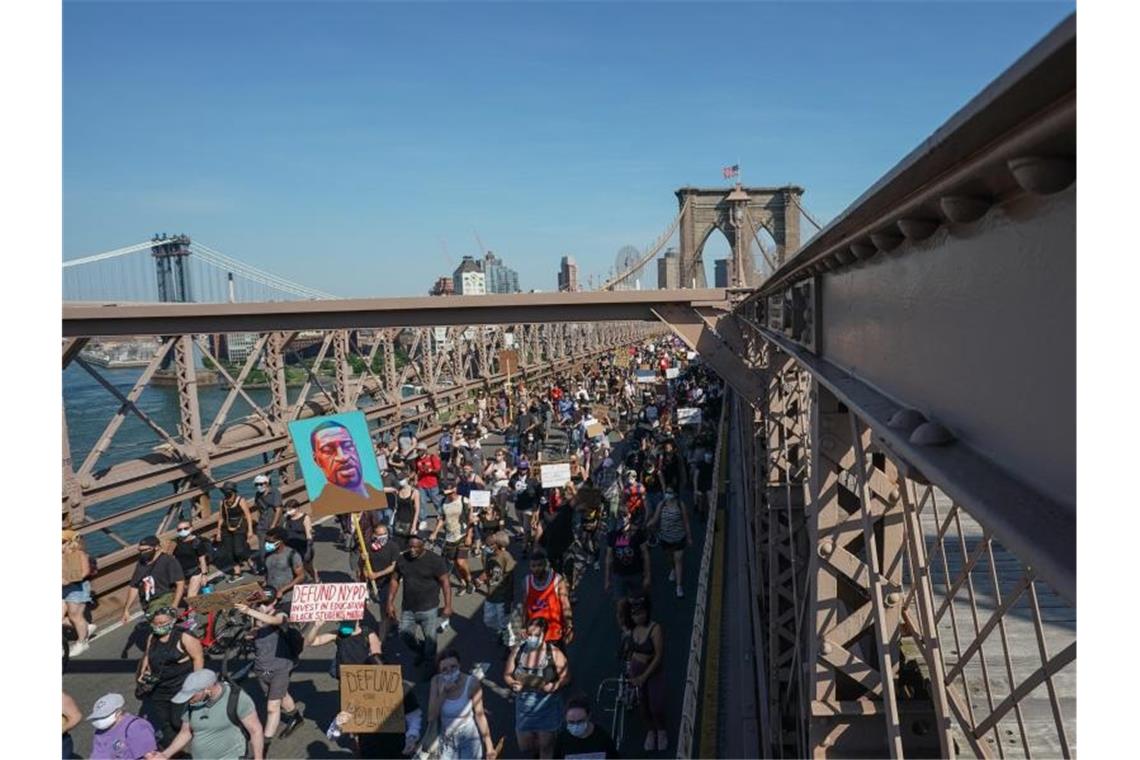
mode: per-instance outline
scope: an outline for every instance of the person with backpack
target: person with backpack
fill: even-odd
[[[283,602],[291,601],[292,590],[295,585],[304,582],[305,572],[302,554],[287,544],[289,535],[285,528],[279,526],[268,530],[263,548],[265,556],[265,585],[275,589]]]
[[[64,625],[70,624],[75,629],[76,641],[70,646],[69,657],[80,654],[89,648],[89,638],[95,626],[87,623],[85,615],[87,605],[92,602],[91,583],[90,579],[95,573],[94,561],[85,550],[82,538],[75,530],[65,529],[62,533],[62,556],[63,578],[62,592]]]
[[[265,757],[263,743],[263,729],[253,701],[238,685],[227,680],[221,680],[214,671],[204,669],[192,673],[184,679],[181,690],[173,697],[176,704],[186,704],[187,715],[177,736],[164,750],[147,754],[144,760],[164,760],[178,756],[186,747],[193,758],[209,758],[213,760],[240,760],[248,756],[254,760],[261,760]]]
[[[291,674],[299,661],[304,642],[299,630],[289,625],[286,602],[282,601],[275,587],[268,587],[264,591],[263,601],[254,608],[244,604],[236,604],[235,609],[253,619],[255,623],[253,638],[254,650],[254,671],[267,695],[266,720],[264,731],[265,751],[279,730],[282,738],[293,732],[304,720],[300,707],[289,693]]]
[[[110,693],[98,698],[87,718],[94,730],[90,760],[138,760],[157,750],[157,745],[154,727],[146,719],[124,711],[125,701],[121,694]]]
[[[182,727],[181,709],[173,700],[187,675],[204,667],[204,652],[201,642],[193,635],[177,626],[179,611],[171,606],[156,611],[150,618],[150,630],[136,676],[135,697],[143,702],[147,715],[162,741],[172,741]]]

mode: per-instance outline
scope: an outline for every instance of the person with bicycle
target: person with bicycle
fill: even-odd
[[[550,758],[554,757],[554,744],[563,716],[562,700],[558,692],[570,682],[570,672],[565,654],[548,640],[550,619],[540,616],[530,616],[526,626],[526,638],[512,649],[508,657],[503,680],[515,695],[515,725],[517,741],[521,752],[527,757]]]
[[[646,751],[662,751],[668,748],[667,721],[667,684],[664,675],[664,636],[660,625],[651,619],[651,601],[647,595],[630,597],[623,613],[623,628],[628,631],[629,663],[629,676],[634,687],[638,689],[638,707],[647,730],[644,747]]]
[[[174,699],[180,690],[187,675],[204,668],[204,654],[201,641],[178,626],[179,611],[172,607],[164,607],[155,611],[149,622],[150,632],[146,640],[143,657],[138,666],[135,697],[142,701],[148,718],[159,736],[159,744],[173,742],[182,727],[182,710]]]

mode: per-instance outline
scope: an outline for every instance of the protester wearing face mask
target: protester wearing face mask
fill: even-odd
[[[509,609],[514,592],[514,574],[517,563],[508,550],[511,536],[505,531],[500,530],[488,535],[488,543],[494,550],[484,563],[484,569],[480,579],[480,585],[486,595],[483,607],[483,621],[487,628],[492,631],[505,647],[513,647],[516,642],[510,626]]]
[[[312,520],[310,515],[303,510],[299,502],[291,499],[284,504],[284,514],[280,525],[286,532],[285,544],[301,555],[304,570],[308,577],[312,578],[314,583],[320,583],[320,578],[313,564],[315,552],[314,548]]]
[[[333,673],[335,678],[340,679],[340,665],[383,664],[381,658],[382,651],[380,638],[374,630],[364,630],[359,620],[343,620],[338,623],[334,631],[321,633],[320,629],[326,624],[322,619],[313,625],[306,642],[306,647],[319,647],[335,644],[334,668]]]
[[[565,727],[556,737],[553,758],[620,758],[618,750],[611,736],[600,726],[592,721],[592,709],[589,697],[580,693],[566,700]]]
[[[150,618],[150,633],[147,639],[137,675],[136,697],[143,701],[145,711],[162,741],[171,742],[182,725],[181,707],[173,701],[187,675],[204,667],[204,655],[201,643],[196,637],[181,629],[176,629],[177,609],[161,608]]]
[[[267,532],[264,545],[265,561],[265,585],[275,588],[281,599],[287,602],[291,600],[293,586],[304,582],[303,556],[287,544],[288,534],[283,527],[275,527]]]
[[[541,617],[547,619],[548,627],[544,628],[545,639],[560,646],[571,644],[574,636],[573,619],[568,586],[564,578],[553,570],[544,549],[539,548],[534,551],[529,560],[530,572],[526,579],[523,611],[527,619]]]
[[[236,684],[221,682],[213,670],[199,670],[187,676],[174,699],[175,704],[187,704],[187,714],[180,731],[172,743],[160,752],[148,754],[145,760],[163,760],[174,757],[187,748],[191,757],[215,760],[239,760],[248,756],[254,760],[263,760],[263,730],[253,700]],[[231,700],[235,702],[233,711],[241,725],[233,723],[229,717]],[[249,755],[245,733],[249,735]]]
[[[494,760],[497,756],[484,711],[481,683],[478,679],[461,671],[460,657],[457,651],[449,648],[440,652],[437,659],[437,673],[431,680],[427,723],[438,735],[430,744],[431,754],[441,760]]]
[[[417,532],[420,516],[420,494],[408,474],[402,473],[397,484],[395,513],[393,517],[392,530],[395,544],[402,551],[407,548],[408,539]]]
[[[282,737],[287,736],[299,726],[304,720],[300,707],[289,693],[291,674],[296,667],[298,653],[290,651],[288,640],[288,604],[282,601],[276,589],[267,586],[261,602],[252,607],[245,604],[235,604],[235,609],[253,619],[255,626],[253,637],[254,653],[254,666],[253,670],[266,694],[267,700],[264,737],[266,752],[280,725]]]
[[[383,605],[388,597],[388,585],[394,576],[397,561],[400,555],[400,548],[391,538],[388,526],[382,523],[374,526],[368,544],[369,565],[371,572],[362,564],[360,568],[360,578],[371,585],[375,584],[376,593],[375,600]]]
[[[671,565],[669,580],[675,582],[675,593],[678,598],[683,597],[683,559],[685,549],[693,544],[688,514],[684,504],[670,488],[665,491],[663,503],[646,526],[650,530],[657,528],[661,547]]]
[[[270,479],[267,475],[261,474],[254,478],[255,493],[254,505],[258,512],[256,532],[257,538],[257,550],[255,557],[258,572],[263,572],[265,556],[264,549],[265,538],[269,529],[280,526],[282,518],[282,500],[279,491],[271,485]]]
[[[160,550],[160,542],[157,536],[149,536],[142,539],[138,545],[139,560],[131,578],[120,620],[125,624],[130,619],[130,611],[136,599],[140,600],[145,612],[149,614],[162,607],[179,607],[186,585],[180,564],[176,559]]]
[[[136,760],[158,750],[154,727],[144,718],[129,713],[124,710],[125,700],[121,694],[110,693],[98,698],[87,718],[94,730],[90,760]]]
[[[570,675],[567,661],[563,651],[547,642],[548,620],[542,617],[530,617],[526,629],[526,638],[510,652],[504,672],[504,681],[515,694],[515,718],[516,736],[520,750],[527,757],[552,758],[557,733],[562,721],[562,701],[558,691],[570,681]]]
[[[176,543],[172,553],[174,558],[178,561],[187,582],[187,598],[197,597],[208,575],[209,550],[206,541],[193,533],[191,523],[187,520],[181,520],[177,526]]]
[[[668,748],[667,717],[667,683],[664,676],[665,657],[664,646],[664,636],[660,625],[651,619],[651,603],[648,596],[630,598],[623,610],[623,628],[629,632],[630,654],[630,674],[633,686],[639,690],[638,704],[641,717],[647,731],[644,747],[645,751],[664,750]]]
[[[621,612],[622,601],[633,596],[649,594],[651,576],[649,551],[643,531],[634,524],[628,511],[623,507],[619,513],[620,526],[608,533],[603,582],[605,591],[609,593],[612,586],[616,584],[615,595],[617,599],[619,627],[623,624]]]
[[[217,528],[219,547],[216,562],[220,570],[231,574],[234,579],[240,578],[244,572],[243,566],[250,553],[249,545],[256,540],[253,521],[248,501],[239,495],[236,484],[227,480],[221,487],[223,496],[218,512]]]

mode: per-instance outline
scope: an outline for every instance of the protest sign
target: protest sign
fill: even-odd
[[[666,369],[666,379],[675,379],[679,377],[680,373],[680,369],[676,367],[671,367]]]
[[[605,435],[605,430],[603,425],[599,422],[595,422],[587,425],[586,430],[587,437],[592,438]]]
[[[614,359],[614,365],[619,368],[627,368],[630,362],[630,358],[628,354],[618,354]]]
[[[647,384],[656,382],[658,377],[656,372],[648,369],[637,370],[636,377],[637,383]]]
[[[693,351],[689,351],[686,353],[686,357],[688,361],[693,361],[697,356],[697,352]]]
[[[699,425],[702,420],[702,414],[699,408],[682,407],[677,409],[676,416],[678,425],[684,426],[689,425]]]
[[[210,593],[196,596],[186,600],[189,606],[198,612],[205,613],[216,612],[231,608],[240,603],[250,603],[261,596],[262,590],[259,583],[247,583],[229,588],[217,589]]]
[[[542,464],[540,468],[541,472],[541,484],[542,488],[549,488],[560,487],[571,481],[569,461],[562,463],[558,463]]]
[[[310,503],[312,518],[383,508],[387,504],[382,477],[378,467],[368,424],[362,411],[355,411],[291,421],[288,430]]]
[[[611,410],[609,405],[596,403],[591,406],[591,410],[595,417],[599,418],[599,419],[608,417]]]
[[[294,587],[289,619],[293,622],[308,622],[320,620],[359,620],[363,618],[364,605],[367,598],[367,587],[365,583],[324,583],[322,584],[301,584]]]
[[[350,715],[349,721],[340,726],[344,733],[403,733],[405,729],[403,709],[404,687],[400,665],[352,665],[342,664],[339,669],[340,675],[340,710]]]
[[[472,507],[486,507],[490,506],[490,502],[491,492],[488,490],[472,490],[469,495],[469,505]]]

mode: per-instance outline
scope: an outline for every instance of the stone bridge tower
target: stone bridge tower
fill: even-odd
[[[754,286],[758,284],[751,250],[754,238],[753,226],[767,229],[777,244],[775,260],[778,267],[786,256],[796,251],[800,244],[799,209],[792,198],[798,199],[805,191],[799,186],[767,187],[744,187],[738,184],[732,189],[684,187],[675,192],[683,212],[679,225],[680,242],[679,261],[680,287],[708,287],[701,253],[709,235],[717,228],[726,237],[734,254],[729,266],[729,283],[734,286]]]

